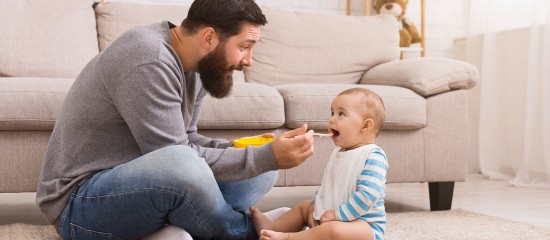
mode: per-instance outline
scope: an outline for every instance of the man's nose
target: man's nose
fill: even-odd
[[[251,67],[252,65],[252,56],[251,52],[248,52],[241,60],[240,64],[247,67]]]

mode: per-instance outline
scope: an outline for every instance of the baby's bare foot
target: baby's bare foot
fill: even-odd
[[[261,231],[260,240],[288,240],[289,234],[287,233],[273,231],[267,230],[263,230]]]
[[[265,229],[269,230],[273,230],[273,222],[262,213],[258,208],[254,207],[250,207],[252,221],[256,229],[258,236],[262,235],[261,234],[261,231]]]

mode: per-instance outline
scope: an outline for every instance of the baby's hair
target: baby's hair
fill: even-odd
[[[342,91],[338,96],[347,95],[362,95],[361,100],[364,107],[362,110],[366,119],[371,118],[374,122],[374,129],[378,136],[379,130],[383,127],[385,120],[385,107],[383,101],[379,95],[368,89],[364,88],[353,88]]]

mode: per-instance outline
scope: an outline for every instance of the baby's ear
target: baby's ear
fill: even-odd
[[[367,132],[369,132],[373,130],[374,128],[374,120],[370,118],[368,118],[364,120],[363,130]]]

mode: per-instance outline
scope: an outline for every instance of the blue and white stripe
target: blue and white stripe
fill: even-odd
[[[388,167],[387,157],[383,151],[379,148],[375,149],[369,154],[357,183],[357,190],[348,200],[348,201],[338,207],[338,211],[336,211],[336,218],[345,221],[352,221],[356,219],[361,219],[369,223],[376,232],[378,232],[379,237],[384,236],[386,223],[386,214],[384,205],[385,189],[386,175]]]

